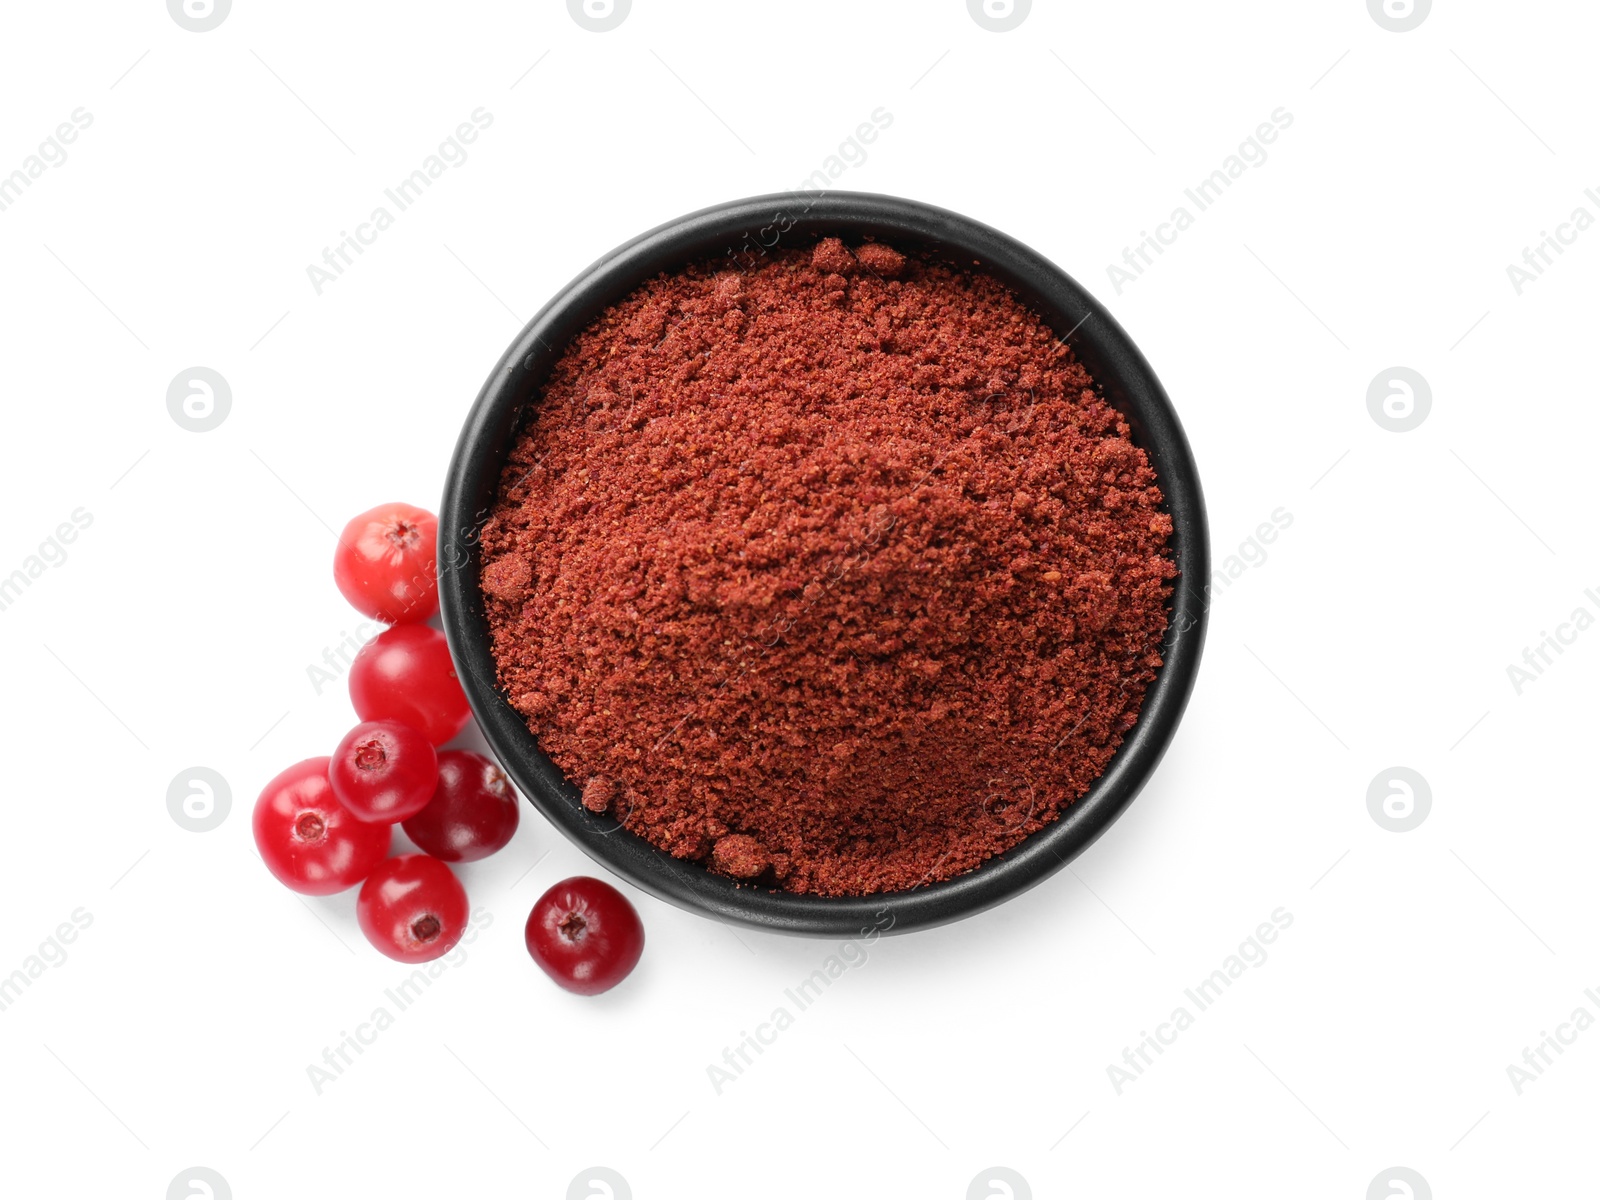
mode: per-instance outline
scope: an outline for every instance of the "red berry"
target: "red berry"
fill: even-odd
[[[457,749],[438,752],[438,786],[424,808],[404,822],[404,831],[422,850],[446,862],[477,861],[503,848],[513,837],[519,822],[518,800],[504,772],[492,760],[471,751]]]
[[[362,721],[394,720],[413,726],[437,746],[457,735],[470,717],[470,708],[456,674],[444,634],[426,625],[398,625],[377,635],[358,652],[351,665],[348,692]]]
[[[469,920],[468,901],[465,890],[446,864],[423,854],[409,854],[385,860],[370,875],[360,891],[357,904],[358,923],[370,943],[388,957],[407,963],[431,961],[449,952],[459,941]]]
[[[415,815],[429,803],[438,781],[437,757],[433,744],[419,731],[398,721],[367,721],[354,727],[338,744],[329,767],[329,779],[338,801],[361,821],[394,823]]]
[[[292,890],[305,895],[328,895],[351,888],[366,878],[388,853],[391,831],[388,826],[363,823],[337,801],[328,777],[329,758],[307,759],[283,771],[266,785],[255,805],[252,822],[255,843],[267,867],[277,879]]]
[[[437,518],[427,511],[401,502],[378,506],[350,520],[340,536],[334,562],[334,579],[343,596],[360,612],[389,624],[425,620],[437,611]]]
[[[551,979],[563,988],[582,995],[595,995],[615,986],[630,973],[641,957],[644,943],[643,928],[635,908],[615,887],[591,877],[574,877],[559,882],[538,898],[525,926],[525,941],[530,954]]]

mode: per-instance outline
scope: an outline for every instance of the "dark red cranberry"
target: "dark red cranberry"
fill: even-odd
[[[640,960],[644,943],[643,928],[635,908],[615,887],[591,877],[573,877],[556,884],[543,894],[533,908],[525,928],[525,939],[530,955],[559,986],[584,996],[605,992],[623,980]]]
[[[470,750],[444,750],[437,753],[437,787],[427,805],[403,823],[404,830],[416,845],[436,858],[450,862],[464,862],[480,860],[506,846],[516,831],[519,820],[519,801],[504,772],[491,760]]]

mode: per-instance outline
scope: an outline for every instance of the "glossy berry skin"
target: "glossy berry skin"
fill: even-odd
[[[341,593],[360,612],[389,624],[424,621],[438,610],[437,575],[437,518],[430,512],[401,502],[378,506],[353,518],[341,533],[334,560],[334,578]]]
[[[362,821],[390,824],[405,820],[422,810],[430,801],[438,781],[437,757],[433,744],[415,728],[397,721],[367,721],[356,726],[342,739],[331,758],[328,775],[335,797],[348,811]]]
[[[519,801],[504,772],[492,760],[471,751],[457,749],[438,752],[438,784],[428,804],[403,824],[404,831],[422,850],[446,862],[467,862],[482,859],[504,847],[513,837],[519,822]]]
[[[385,860],[369,875],[357,898],[357,922],[370,943],[385,955],[403,963],[423,963],[443,956],[457,944],[466,928],[469,917],[467,893],[447,865],[425,854],[408,854]]]
[[[328,775],[330,759],[323,757],[305,760],[286,769],[266,785],[255,805],[252,822],[255,843],[269,871],[290,890],[306,895],[331,895],[361,883],[387,855],[391,838],[390,826],[365,823],[357,819],[336,800]]]
[[[525,928],[525,941],[531,957],[562,988],[583,995],[595,995],[608,990],[625,979],[640,959],[644,944],[643,928],[635,908],[615,887],[592,877],[573,877],[556,884],[542,895],[533,908]]]
[[[457,735],[470,717],[470,709],[454,667],[444,634],[426,625],[398,625],[377,635],[360,650],[353,661],[349,675],[349,693],[357,714],[364,721],[397,720],[420,731],[437,747]]]

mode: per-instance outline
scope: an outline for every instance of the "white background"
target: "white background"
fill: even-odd
[[[79,106],[94,122],[0,217],[0,327],[5,332],[2,577],[82,507],[93,523],[1,616],[8,759],[0,976],[19,968],[80,907],[93,923],[0,1017],[8,1195],[162,1197],[184,1167],[210,1166],[238,1197],[563,1196],[582,1167],[611,1166],[638,1196],[963,1196],[982,1167],[1009,1166],[1041,1197],[1192,1194],[1361,1198],[1383,1168],[1410,1166],[1441,1196],[1571,1195],[1591,1176],[1600,1032],[1587,1031],[1519,1096],[1505,1069],[1600,987],[1593,936],[1594,674],[1600,631],[1587,631],[1519,696],[1505,669],[1600,587],[1593,545],[1594,293],[1600,230],[1589,231],[1519,296],[1505,270],[1600,185],[1592,126],[1593,5],[1442,2],[1415,32],[1386,32],[1357,0],[1213,5],[1045,3],[1008,34],[981,29],[958,0],[670,3],[642,0],[614,32],[587,32],[554,0],[444,4],[240,0],[215,31],[185,32],[158,1],[8,5],[0,48],[0,175],[17,168]],[[485,374],[528,316],[587,263],[637,232],[708,203],[796,186],[881,106],[894,121],[835,186],[907,195],[968,213],[1032,244],[1096,291],[1145,350],[1181,412],[1203,474],[1218,564],[1281,506],[1293,524],[1215,600],[1203,670],[1182,729],[1146,791],[1098,845],[1035,891],[960,925],[880,942],[719,1096],[706,1070],[838,947],[729,929],[634,893],[649,939],[637,974],[597,1001],[558,992],[527,959],[520,929],[535,896],[565,875],[602,871],[528,808],[511,848],[460,873],[493,925],[320,1096],[306,1072],[407,974],[363,943],[351,894],[304,903],[271,881],[252,851],[248,812],[263,782],[293,760],[327,752],[354,718],[341,682],[316,694],[306,671],[358,621],[331,584],[332,526],[389,498],[435,506],[456,432]],[[1281,106],[1293,125],[1143,276],[1117,293],[1105,270]],[[494,125],[321,296],[305,271],[481,105]],[[1120,1096],[1106,1071],[1280,905],[1294,924]],[[1433,410],[1413,433],[1387,432],[1366,411],[1368,383],[1398,363],[1431,383]],[[222,372],[234,403],[220,428],[193,434],[167,415],[168,382],[195,364]],[[1434,806],[1414,832],[1386,832],[1367,814],[1368,783],[1396,764],[1426,777]],[[168,783],[201,764],[231,784],[232,812],[214,832],[189,833],[167,815]]]

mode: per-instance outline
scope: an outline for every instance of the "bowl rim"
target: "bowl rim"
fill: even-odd
[[[919,201],[875,193],[820,191],[756,196],[717,204],[666,222],[620,245],[578,274],[530,320],[497,363],[466,417],[449,466],[440,514],[438,557],[442,623],[466,696],[490,746],[528,800],[567,837],[604,866],[657,898],[723,921],[777,932],[850,938],[931,927],[976,914],[1033,887],[1059,870],[1106,831],[1148,781],[1176,731],[1197,675],[1207,625],[1209,550],[1203,496],[1193,456],[1176,412],[1147,360],[1109,312],[1063,270],[1022,242],[971,218]],[[906,890],[851,897],[797,895],[740,883],[669,855],[608,818],[590,813],[498,687],[479,582],[478,534],[493,505],[509,444],[541,392],[550,367],[593,316],[660,272],[727,254],[736,266],[832,234],[921,246],[973,265],[1006,283],[1071,346],[1104,397],[1124,414],[1155,469],[1174,528],[1169,544],[1177,567],[1162,665],[1145,696],[1137,722],[1088,792],[1016,847],[951,880]]]

